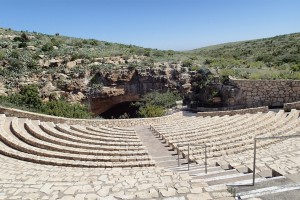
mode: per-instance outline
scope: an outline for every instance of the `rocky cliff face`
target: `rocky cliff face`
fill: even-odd
[[[182,67],[179,65],[170,65],[164,62],[163,66],[158,66],[155,68],[138,68],[134,70],[124,69],[117,70],[113,71],[104,72],[100,71],[93,77],[97,80],[96,84],[103,84],[102,88],[95,92],[94,91],[90,92],[87,96],[90,102],[92,112],[99,114],[109,109],[115,105],[119,103],[130,101],[138,101],[141,96],[149,92],[156,91],[162,92],[167,91],[177,90],[183,93],[188,93],[190,90],[190,75],[187,73],[182,73]]]
[[[87,102],[90,106],[92,112],[96,114],[101,114],[115,105],[124,102],[138,101],[144,94],[153,91],[172,91],[177,90],[184,94],[189,93],[191,88],[190,79],[191,76],[188,68],[182,67],[181,63],[173,64],[175,63],[159,62],[153,63],[151,67],[142,64],[144,57],[135,56],[124,58],[119,56],[115,57],[111,57],[97,58],[96,60],[78,59],[71,62],[69,56],[50,58],[39,54],[38,68],[41,73],[33,73],[15,77],[7,77],[0,81],[0,94],[5,95],[11,93],[17,92],[22,85],[33,84],[37,84],[40,89],[40,93],[44,101],[63,98],[70,102]],[[123,62],[130,63],[134,63],[134,67],[123,66]],[[5,69],[5,64],[3,61],[2,65]],[[109,65],[110,68],[105,67]]]

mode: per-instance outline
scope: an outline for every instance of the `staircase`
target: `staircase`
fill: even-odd
[[[188,167],[187,159],[179,157],[179,163],[177,151],[168,146],[165,141],[158,136],[156,136],[147,128],[138,127],[136,130],[143,143],[147,148],[150,154],[155,161],[156,165],[180,174],[187,173],[192,177],[192,181],[202,180],[208,185],[202,189],[207,192],[208,192],[213,196],[225,190],[229,191],[237,200],[242,199],[283,200],[295,200],[300,198],[300,177],[296,180],[292,180],[288,177],[283,176],[271,170],[260,171],[258,170],[256,174],[255,186],[252,186],[253,178],[252,170],[245,166],[243,167],[234,168],[228,164],[217,163],[213,164],[211,163],[207,165],[207,173],[205,173],[205,168],[204,164],[190,163]]]

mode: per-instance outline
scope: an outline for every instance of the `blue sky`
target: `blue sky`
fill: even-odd
[[[186,50],[221,43],[261,38],[296,32],[300,32],[300,0],[294,0],[0,0],[1,9],[0,16],[0,27],[40,32],[50,34],[60,33],[62,35],[84,38],[93,38],[105,41],[139,45],[140,46],[161,49]]]

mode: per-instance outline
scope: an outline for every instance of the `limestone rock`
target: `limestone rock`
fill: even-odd
[[[76,65],[77,64],[76,61],[70,61],[72,62],[67,62],[67,65],[66,63],[67,68],[74,68]]]

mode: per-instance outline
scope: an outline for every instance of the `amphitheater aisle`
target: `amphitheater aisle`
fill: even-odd
[[[176,152],[172,150],[165,143],[164,145],[164,141],[155,136],[149,129],[148,127],[144,126],[138,126],[134,128],[136,131],[144,146],[145,146],[153,160],[155,161],[157,166],[161,167],[165,167],[174,166],[178,163],[177,159]]]

